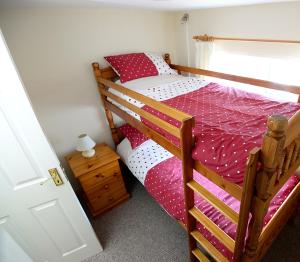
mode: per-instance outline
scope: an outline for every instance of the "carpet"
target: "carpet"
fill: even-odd
[[[187,242],[186,234],[182,227],[163,210],[147,192],[139,182],[131,184],[130,192],[132,197],[124,203],[110,211],[95,219],[91,219],[92,224],[97,235],[105,251],[85,261],[90,262],[181,262],[188,261]],[[286,225],[277,239],[273,244],[264,258],[262,262],[291,262],[300,261],[300,217],[295,220],[295,225]]]

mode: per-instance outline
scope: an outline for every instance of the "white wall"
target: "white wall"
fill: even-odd
[[[174,55],[174,43],[173,14],[165,12],[121,9],[31,9],[13,10],[0,10],[0,26],[2,30],[40,122],[53,147],[60,158],[67,153],[74,150],[77,136],[81,133],[85,132],[98,142],[104,142],[113,145],[110,133],[100,101],[90,63],[97,60],[104,64],[103,56],[117,53],[143,51],[168,52]]]
[[[222,8],[199,10],[190,11],[189,32],[189,41],[191,52],[191,61],[194,66],[194,58],[195,50],[193,36],[198,35],[207,34],[215,36],[233,37],[262,38],[279,39],[300,40],[300,31],[299,27],[300,23],[300,2],[291,2],[289,3],[282,3],[259,5],[239,7]],[[177,38],[176,54],[180,63],[187,64],[184,26],[180,24],[180,19],[184,12],[179,12],[174,16],[176,27],[176,40]]]

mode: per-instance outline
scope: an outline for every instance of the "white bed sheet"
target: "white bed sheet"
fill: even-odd
[[[118,79],[115,83],[122,85],[132,90],[136,91],[146,89],[160,85],[165,84],[172,83],[172,82],[186,79],[186,77],[181,75],[156,75],[158,76],[153,76],[141,78],[133,80],[123,83],[119,80]]]
[[[146,141],[134,149],[132,149],[131,145],[128,139],[126,137],[117,147],[117,152],[120,156],[123,161],[127,166],[132,173],[143,185],[147,174],[150,169],[165,160],[169,158],[173,157],[173,155],[162,147],[150,139]]]

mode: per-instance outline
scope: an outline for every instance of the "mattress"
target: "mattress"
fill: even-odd
[[[274,113],[279,113],[288,117],[300,109],[299,105],[295,103],[284,103],[272,100],[265,97],[229,87],[224,87],[214,83],[210,83],[198,78],[183,78],[177,75],[176,78],[160,79],[156,77],[135,80],[125,83],[126,87],[190,114],[195,116],[196,126],[193,131],[196,139],[196,143],[193,153],[193,158],[200,161],[229,181],[241,185],[243,181],[245,164],[249,152],[253,147],[261,145],[262,134],[266,131],[266,117]],[[126,137],[118,146],[117,150],[123,160],[131,171],[147,190],[166,211],[172,217],[185,223],[185,214],[181,162],[169,152],[128,125],[122,125],[120,129]],[[236,232],[236,226],[202,198],[195,196],[195,205],[227,234],[234,239]],[[240,202],[194,170],[194,179],[227,205],[239,213]],[[264,221],[265,226],[299,181],[298,177],[292,176],[274,198],[271,203]],[[207,230],[199,223],[196,228],[225,256],[231,260],[233,254]],[[179,126],[178,122],[137,101],[118,93],[124,99],[174,125]],[[169,140],[178,145],[180,141],[165,132],[159,127],[138,116],[129,110],[117,104],[122,109],[163,135]]]
[[[152,140],[147,140],[133,150],[129,141],[126,137],[117,147],[117,151],[121,158],[131,171],[134,176],[142,183],[150,194],[170,216],[181,222],[186,223],[185,216],[184,200],[183,185],[181,169],[181,162],[174,156]],[[200,210],[225,232],[234,239],[236,235],[236,225],[226,218],[226,217],[207,202],[195,194],[195,206]],[[221,200],[227,205],[238,213],[239,212],[240,202],[207,179],[205,177],[194,171],[194,179]],[[266,216],[264,220],[264,226],[268,223],[288,195],[299,182],[299,178],[293,175],[272,200]],[[230,260],[232,259],[232,253],[221,243],[206,229],[202,225],[198,223],[197,228],[220,252]]]

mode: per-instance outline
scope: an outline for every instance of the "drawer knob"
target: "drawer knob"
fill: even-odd
[[[95,175],[96,178],[102,177],[102,175],[100,174]]]
[[[118,172],[114,172],[113,175],[114,176],[116,177],[118,174]]]
[[[108,187],[110,186],[106,184],[104,187],[106,189],[110,188]]]

